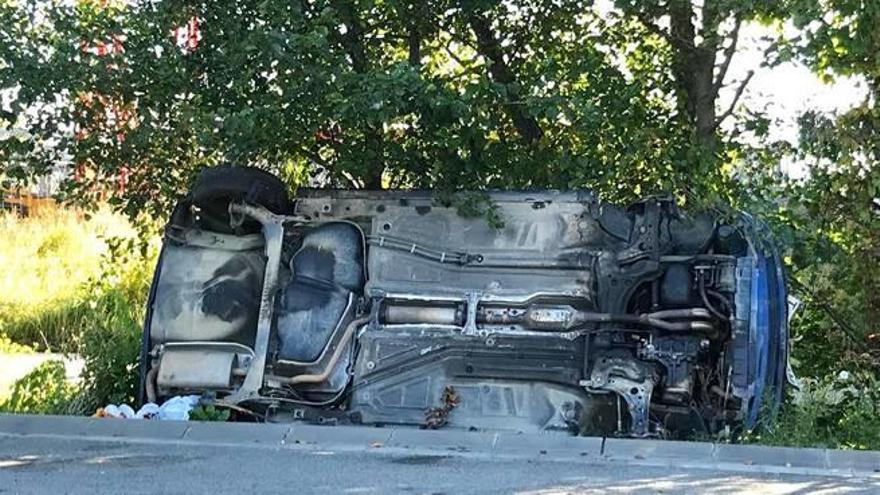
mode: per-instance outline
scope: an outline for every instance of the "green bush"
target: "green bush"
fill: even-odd
[[[47,414],[62,414],[67,413],[77,394],[77,389],[66,380],[64,364],[59,360],[51,360],[43,363],[26,375],[14,383],[10,396],[0,404],[0,411],[12,413]]]
[[[747,437],[746,441],[775,445],[856,449],[880,449],[880,382],[872,372],[851,373],[843,371],[819,379],[805,378],[800,390],[791,390],[787,401],[777,414],[768,414],[757,432]]]
[[[0,353],[12,354],[29,353],[33,352],[33,349],[28,346],[24,345],[14,342],[6,336],[0,333]]]
[[[231,415],[230,411],[227,409],[219,409],[212,405],[198,405],[190,411],[189,419],[195,421],[222,422],[228,421]]]
[[[117,254],[106,261],[103,276],[89,283],[87,292],[91,295],[90,300],[88,324],[82,328],[79,342],[80,354],[84,361],[84,368],[81,375],[83,386],[78,402],[78,412],[90,412],[103,405],[125,403],[134,404],[139,378],[138,370],[142,327],[145,307],[155,260],[153,250],[146,254],[124,247],[113,250],[119,253],[136,253],[127,255]]]

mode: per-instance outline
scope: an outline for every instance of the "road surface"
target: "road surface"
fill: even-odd
[[[231,428],[227,436],[221,424],[185,440],[156,435],[151,439],[143,432],[132,437],[118,428],[126,420],[100,420],[117,422],[109,436],[90,426],[91,434],[81,434],[71,429],[71,434],[13,433],[0,422],[0,493],[80,494],[113,493],[182,493],[191,494],[244,493],[351,494],[419,493],[434,494],[501,493],[547,494],[554,493],[676,494],[692,493],[827,494],[880,493],[880,479],[869,471],[844,473],[825,470],[795,474],[759,464],[701,466],[698,458],[692,464],[666,459],[660,454],[651,459],[597,456],[589,452],[573,455],[573,451],[536,450],[525,456],[524,451],[493,454],[479,449],[420,446],[407,447],[389,440],[388,444],[362,436],[352,444],[313,441],[338,429],[325,426],[316,438],[314,431],[288,432],[283,443],[244,440],[253,428]],[[280,425],[243,425],[247,427],[277,429]],[[388,439],[378,428],[367,432]],[[184,423],[174,426],[192,432]],[[420,433],[405,440],[410,444]]]

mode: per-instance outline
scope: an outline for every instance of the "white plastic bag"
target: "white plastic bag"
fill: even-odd
[[[166,400],[161,406],[150,402],[146,403],[136,412],[127,404],[110,404],[98,410],[96,416],[107,418],[126,419],[156,419],[178,421],[185,421],[189,420],[189,412],[199,404],[199,395],[179,395]]]
[[[113,404],[108,404],[103,410],[103,416],[112,418],[117,419],[133,419],[136,415],[135,411],[129,406],[126,404],[122,404],[118,406]]]
[[[135,414],[136,419],[152,419],[158,415],[160,409],[158,405],[154,403],[145,403]]]
[[[158,409],[158,419],[163,420],[189,420],[189,412],[198,404],[199,396],[195,395],[187,396],[176,396],[169,399],[162,404]]]
[[[189,412],[198,404],[200,396],[195,395],[187,396],[176,396],[169,399],[160,406],[154,403],[145,403],[136,413],[131,407],[126,404],[116,405],[111,403],[98,411],[97,416],[121,419],[147,419],[170,420],[189,420]]]

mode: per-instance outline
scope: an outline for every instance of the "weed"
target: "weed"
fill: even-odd
[[[60,414],[67,413],[70,405],[76,396],[77,392],[76,388],[67,382],[63,362],[56,360],[50,360],[43,363],[22,378],[16,381],[8,398],[0,404],[0,411],[15,413],[46,414]]]
[[[0,291],[10,296],[0,301],[0,350],[7,348],[22,349],[24,343],[37,350],[79,354],[83,357],[82,387],[66,407],[72,413],[89,413],[102,404],[133,402],[138,380],[137,369],[141,328],[146,297],[155,260],[155,245],[146,249],[138,242],[133,229],[120,217],[100,212],[86,221],[70,211],[58,210],[51,214],[25,219],[5,216],[0,219],[0,260],[8,260],[10,269],[0,273]],[[19,402],[30,404],[25,395],[32,392],[36,400],[47,399],[25,383],[20,389]]]
[[[197,421],[203,421],[224,422],[229,420],[231,414],[229,410],[225,409],[219,409],[212,405],[198,405],[190,411],[189,416],[190,420]]]
[[[34,352],[32,348],[28,346],[24,345],[11,341],[7,336],[0,334],[0,354],[15,354],[30,353]]]
[[[880,449],[880,423],[876,422],[880,414],[880,382],[872,372],[851,373],[843,371],[835,375],[826,376],[818,379],[805,378],[801,390],[790,389],[788,400],[777,414],[765,414],[763,422],[756,430],[745,437],[745,441],[764,444],[806,447],[819,447],[853,449]]]
[[[81,330],[92,324],[95,303],[83,287],[89,280],[101,277],[103,269],[101,261],[110,252],[107,240],[116,237],[131,238],[135,232],[121,217],[102,211],[87,220],[74,211],[58,209],[35,217],[21,218],[11,215],[0,215],[0,294],[0,334],[15,342],[33,347],[39,351],[78,352]]]

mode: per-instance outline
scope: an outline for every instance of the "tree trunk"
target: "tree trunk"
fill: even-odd
[[[420,66],[421,62],[421,37],[418,29],[418,25],[414,22],[409,26],[408,39],[408,61],[411,66],[416,67]]]
[[[689,0],[672,0],[669,5],[670,25],[670,38],[674,49],[674,64],[673,71],[678,86],[680,104],[694,125],[696,144],[708,154],[714,155],[717,150],[716,120],[717,116],[715,106],[717,92],[715,87],[714,70],[716,59],[717,39],[705,38],[703,43],[697,47],[695,26],[693,22],[694,12]],[[704,31],[711,30],[716,37],[717,20],[710,17],[703,20]],[[707,0],[704,9],[709,9],[714,0]]]
[[[356,7],[348,2],[338,2],[337,8],[347,31],[340,35],[340,42],[351,60],[353,71],[360,74],[367,74],[371,68],[367,54],[364,39],[364,29],[357,14]],[[366,125],[362,128],[365,151],[370,150],[375,157],[375,161],[367,164],[360,178],[367,189],[381,189],[383,176],[385,168],[384,161],[384,143],[381,126]]]
[[[515,76],[505,58],[501,47],[492,30],[489,22],[479,14],[474,12],[469,15],[468,21],[476,37],[478,46],[478,53],[489,62],[489,72],[493,81],[506,87],[507,103],[505,107],[505,111],[513,123],[522,140],[528,143],[537,142],[544,134],[537,121],[526,112],[523,103],[519,100],[520,96]]]

